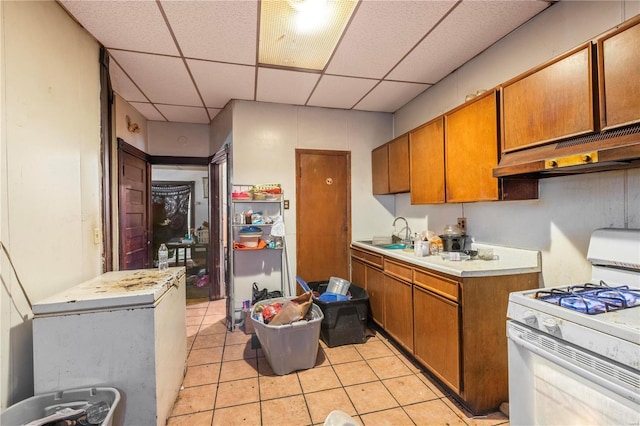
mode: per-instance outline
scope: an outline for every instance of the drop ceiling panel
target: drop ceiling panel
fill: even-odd
[[[187,63],[198,86],[201,94],[207,107],[222,108],[231,99],[254,100],[255,68],[250,66],[194,60],[187,60]]]
[[[524,22],[543,10],[548,5],[544,2],[538,1],[465,1],[458,6],[437,28],[424,39],[416,49],[412,52],[389,74],[388,78],[393,80],[412,81],[434,84],[503,37]],[[455,43],[450,42],[455,39]]]
[[[160,104],[156,106],[166,118],[171,122],[197,123],[202,124],[207,124],[210,122],[206,110],[203,108],[190,107],[170,105],[162,105]]]
[[[123,71],[114,61],[109,61],[109,73],[113,90],[128,102],[136,101],[143,102],[147,102],[147,100],[140,91]]]
[[[97,39],[107,48],[112,48],[171,55],[177,55],[178,51],[163,18],[159,8],[155,2],[147,1],[76,1],[62,0],[61,4]]]
[[[455,3],[454,1],[376,1],[368,0],[362,2],[354,18],[327,69],[327,73],[340,75],[376,78],[381,78],[389,72],[421,39],[432,27]]]
[[[147,120],[154,121],[167,121],[167,119],[161,115],[159,111],[152,105],[154,104],[148,103],[130,102],[131,106],[141,113]]]
[[[360,110],[386,112],[394,112],[414,98],[430,86],[424,84],[384,81],[382,81],[379,85],[360,102],[356,107]]]
[[[190,58],[207,59],[217,61],[252,65],[256,64],[258,5],[257,1],[162,1],[161,3],[184,56]]]
[[[222,109],[208,108],[207,109],[207,110],[212,120]]]
[[[150,101],[155,103],[174,104],[186,106],[202,106],[194,85],[181,58],[145,54],[114,50],[108,52],[137,84]]]
[[[271,102],[298,105],[304,105],[317,81],[320,75],[315,73],[297,72],[292,71],[259,67],[256,100],[264,102]]]
[[[307,105],[334,108],[350,109],[372,89],[377,84],[378,80],[353,78],[336,76],[323,76],[313,93]]]

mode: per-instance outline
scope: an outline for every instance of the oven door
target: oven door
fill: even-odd
[[[507,321],[509,380],[509,408],[511,425],[640,425],[640,376],[638,371],[627,368],[580,348],[546,334],[513,321]]]

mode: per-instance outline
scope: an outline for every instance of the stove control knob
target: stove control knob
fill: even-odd
[[[557,322],[552,318],[548,318],[543,321],[543,323],[545,327],[549,333],[553,334],[558,333],[559,329]]]
[[[532,310],[526,310],[523,315],[523,319],[527,325],[533,326],[537,321],[535,314]]]

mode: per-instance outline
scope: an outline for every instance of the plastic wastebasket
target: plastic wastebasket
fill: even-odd
[[[366,330],[368,318],[368,311],[369,297],[366,290],[358,286],[351,284],[348,291],[351,295],[351,299],[344,301],[337,301],[325,302],[320,299],[313,300],[320,308],[325,316],[321,326],[320,338],[326,343],[328,347],[333,347],[342,345],[364,343],[366,340]],[[328,281],[318,281],[307,284],[311,290],[316,291],[322,294],[327,290]]]
[[[109,387],[96,387],[94,388],[85,388],[59,391],[55,392],[37,395],[24,400],[9,407],[4,412],[0,413],[0,424],[3,426],[19,426],[44,417],[54,412],[58,409],[67,407],[76,409],[81,408],[91,403],[106,402],[110,408],[108,413],[101,426],[112,426],[114,412],[120,400],[120,394],[117,389]]]
[[[288,298],[275,298],[258,302],[251,308],[251,320],[265,356],[276,375],[285,375],[294,371],[313,368],[316,363],[319,341],[320,328],[324,316],[320,308],[316,304],[311,304],[312,319],[308,321],[304,320],[284,325],[267,325],[255,319],[255,308],[261,305],[265,306],[277,302],[285,302]]]

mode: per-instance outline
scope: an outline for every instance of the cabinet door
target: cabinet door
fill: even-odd
[[[369,298],[369,302],[371,311],[371,315],[374,321],[379,325],[384,328],[385,321],[384,314],[385,291],[384,282],[384,275],[382,271],[373,267],[367,266],[366,273],[367,290]]]
[[[388,143],[377,148],[372,151],[372,191],[374,195],[389,194],[389,171],[388,148]]]
[[[413,352],[413,313],[412,290],[412,284],[406,282],[385,274],[384,277],[385,293],[384,314],[385,318],[384,325],[385,330],[410,352]]]
[[[351,259],[351,283],[356,285],[362,288],[367,289],[366,276],[366,264],[363,262],[357,259],[352,256]]]
[[[407,133],[390,142],[388,148],[388,153],[389,163],[388,167],[389,179],[389,193],[396,193],[409,192],[410,188],[409,169],[409,138]]]
[[[460,394],[460,351],[459,328],[459,308],[458,304],[437,295],[418,286],[414,286],[414,307],[415,317],[414,322],[415,344],[414,356],[420,361],[434,374],[442,380],[456,392]]]
[[[446,182],[446,202],[465,202],[497,200],[499,195],[498,186],[498,179],[493,177],[492,170],[497,164],[498,157],[497,108],[495,89],[482,96],[445,115],[445,160]]]
[[[445,203],[444,140],[444,117],[439,118],[420,127],[409,134],[410,148],[410,174],[411,204],[422,204]]]
[[[592,91],[591,44],[588,43],[550,62],[532,70],[528,73],[504,84],[502,89],[503,111],[502,115],[503,133],[502,152],[538,145],[565,137],[587,133],[595,131],[594,108]]]
[[[640,122],[640,20],[634,20],[635,24],[630,24],[622,28],[598,41],[600,79],[601,123],[604,129]]]

